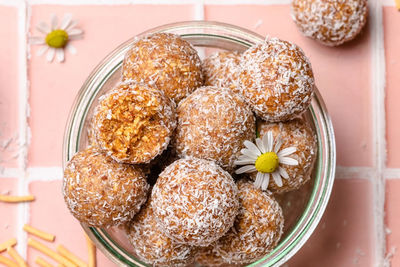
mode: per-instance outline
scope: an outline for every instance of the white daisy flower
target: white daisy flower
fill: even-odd
[[[271,174],[276,185],[280,187],[283,185],[282,178],[287,179],[289,178],[288,174],[283,165],[298,165],[298,161],[288,156],[296,152],[296,147],[288,147],[281,150],[282,140],[278,137],[274,145],[274,139],[272,131],[268,131],[262,138],[256,138],[256,144],[253,143],[247,140],[244,142],[245,148],[241,150],[242,155],[235,161],[235,165],[246,165],[241,167],[234,172],[237,174],[257,172],[255,183],[255,187],[264,190],[268,189]]]
[[[39,31],[45,35],[41,37],[31,37],[28,42],[33,45],[45,45],[37,51],[37,55],[40,56],[44,55],[47,51],[46,58],[47,62],[52,62],[55,57],[58,62],[63,62],[65,59],[64,49],[68,50],[72,54],[76,54],[76,50],[74,46],[69,41],[79,39],[83,37],[83,30],[74,27],[77,25],[77,21],[72,20],[72,14],[65,14],[60,24],[58,24],[58,19],[56,15],[52,14],[51,17],[51,21],[50,25],[44,22],[39,23],[36,28]]]

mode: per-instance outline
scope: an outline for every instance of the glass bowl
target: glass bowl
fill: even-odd
[[[309,120],[316,133],[318,141],[318,153],[311,181],[305,185],[299,190],[279,196],[278,200],[282,205],[285,218],[285,225],[284,234],[278,246],[266,256],[249,266],[278,266],[284,263],[298,251],[307,240],[315,229],[323,214],[330,196],[334,180],[336,155],[334,134],[331,122],[322,98],[317,89],[309,109],[304,116]],[[108,55],[91,73],[80,90],[73,105],[66,127],[63,146],[63,167],[76,152],[85,148],[88,143],[87,133],[89,121],[100,96],[110,89],[120,80],[122,61],[134,38],[132,38],[121,45]],[[263,37],[251,31],[232,25],[214,22],[195,21],[164,25],[145,32],[137,36],[158,32],[166,32],[178,34],[191,43],[199,50],[199,54],[204,54],[205,50],[211,49],[245,51],[249,46],[264,41]],[[89,227],[81,225],[98,248],[115,263],[120,266],[148,266],[133,256],[132,248],[121,229],[115,227],[107,229]]]

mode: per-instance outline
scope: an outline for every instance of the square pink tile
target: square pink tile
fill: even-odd
[[[0,43],[0,167],[17,167],[18,147],[18,62],[18,34],[17,11],[16,7],[0,6],[0,36],[3,36],[2,41]]]
[[[36,54],[38,47],[32,45],[32,57],[29,62],[30,97],[31,113],[30,124],[32,132],[32,139],[29,154],[29,166],[48,166],[61,165],[61,151],[64,128],[73,101],[78,91],[86,78],[97,64],[110,52],[123,42],[139,33],[156,26],[177,21],[190,20],[194,18],[194,7],[190,5],[135,5],[113,6],[62,6],[34,5],[32,9],[32,18],[30,22],[31,27],[30,32],[34,37],[40,34],[34,27],[41,21],[49,22],[50,14],[54,13],[61,17],[66,13],[71,13],[74,19],[79,19],[78,27],[85,31],[83,40],[77,40],[72,42],[78,51],[77,55],[66,54],[66,62],[61,64],[55,63],[50,64],[46,62],[44,57],[39,58]]]
[[[87,247],[84,232],[79,223],[70,213],[65,204],[61,191],[62,181],[43,182],[35,181],[30,184],[29,188],[31,193],[35,195],[36,199],[30,206],[30,225],[50,233],[57,235],[54,243],[48,242],[35,238],[55,250],[58,244],[62,244],[69,250],[85,261],[87,260]],[[97,252],[98,266],[113,266],[107,258],[98,250]],[[37,256],[42,254],[31,248],[28,248],[28,262],[33,264]],[[49,258],[49,262],[55,263]]]
[[[400,77],[399,73],[400,65],[400,54],[399,50],[400,42],[400,38],[398,30],[398,26],[400,22],[400,15],[395,7],[384,7],[383,11],[384,19],[384,36],[386,60],[386,105],[387,127],[387,152],[388,166],[391,167],[400,168],[400,152],[398,148],[400,147],[400,124],[399,126],[400,108],[398,101],[400,98],[400,93],[399,89],[400,83]]]
[[[17,223],[17,213],[18,205],[22,205],[15,203],[8,203],[0,202],[0,243],[1,243],[11,238],[17,238],[17,231],[16,227]],[[17,189],[17,185],[18,179],[16,178],[0,178],[0,194],[18,195]]]
[[[326,211],[319,225],[311,237],[296,255],[288,262],[288,267],[319,266],[331,267],[339,266],[343,267],[350,266],[373,266],[373,258],[374,250],[372,202],[372,191],[371,184],[368,180],[354,179],[336,179],[331,198]]]
[[[399,207],[400,199],[400,179],[392,179],[386,181],[386,190],[385,213],[386,217],[385,220],[386,226],[388,230],[386,251],[389,253],[394,250],[395,252],[391,261],[392,266],[400,266],[400,256],[399,252],[400,246],[400,211]]]
[[[370,59],[371,44],[368,27],[361,36],[351,43],[335,48],[326,47],[302,36],[291,19],[289,5],[206,5],[205,10],[206,19],[234,24],[255,31],[264,36],[274,36],[297,43],[305,52],[312,63],[317,85],[323,97],[332,118],[335,130],[337,145],[337,154],[338,164],[344,166],[372,166],[371,100],[370,73],[371,64]]]

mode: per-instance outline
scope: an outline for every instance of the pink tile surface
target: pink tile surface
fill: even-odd
[[[17,209],[20,204],[8,203],[4,203],[0,202],[0,243],[1,243],[11,238],[16,238],[17,232],[16,226],[17,218]],[[4,194],[17,195],[17,178],[0,178],[0,194]]]
[[[373,266],[373,259],[374,251],[373,238],[370,234],[373,232],[372,191],[371,184],[368,180],[354,179],[337,179],[335,183],[332,195],[326,211],[319,225],[309,240],[298,253],[286,264],[291,267],[316,266],[334,267],[339,266],[343,267],[350,266]]]
[[[48,21],[52,12],[61,17],[65,13],[72,13],[75,19],[79,20],[79,27],[85,31],[84,40],[73,41],[73,45],[77,48],[78,54],[74,55],[67,54],[66,62],[62,64],[50,64],[45,61],[44,57],[40,58],[35,55],[38,47],[32,47],[32,57],[29,63],[29,79],[31,83],[30,92],[31,115],[30,122],[32,133],[32,140],[29,152],[29,166],[56,166],[61,165],[61,151],[64,128],[71,105],[78,91],[86,78],[94,67],[110,52],[124,41],[143,31],[162,24],[173,22],[193,19],[194,15],[193,6],[187,5],[139,5],[117,6],[44,6],[32,6],[32,13],[31,26],[37,25],[42,20]],[[36,36],[40,33],[32,27],[31,34]]]
[[[16,159],[18,148],[17,144],[18,132],[18,65],[17,58],[18,36],[17,13],[17,9],[13,7],[8,7],[0,6],[0,36],[3,36],[2,41],[0,43],[0,167],[16,167],[17,163]]]
[[[343,46],[335,48],[326,47],[303,37],[299,32],[290,17],[289,5],[225,5],[221,6],[215,5],[210,5],[205,8],[205,19],[230,23],[253,30],[264,36],[268,35],[277,37],[297,43],[309,57],[313,67],[317,85],[325,101],[333,121],[336,136],[338,164],[344,166],[372,166],[371,116],[370,57],[371,44],[368,30],[359,38],[353,42]],[[358,157],[353,157],[355,152]]]
[[[54,249],[56,249],[56,245],[61,244],[82,259],[87,261],[87,247],[84,232],[77,220],[70,214],[64,202],[61,190],[62,181],[42,182],[36,181],[38,182],[32,182],[29,187],[31,193],[37,196],[36,201],[31,204],[30,211],[30,225],[50,233],[56,235],[56,239],[54,243],[50,243],[36,238],[36,239]],[[98,250],[98,266],[112,266],[109,260]],[[28,262],[33,263],[37,256],[42,254],[31,248],[28,248]]]
[[[400,180],[388,180],[386,184],[386,202],[385,209],[387,229],[387,250],[389,253],[393,251],[395,252],[391,261],[392,266],[400,266],[400,256],[399,252],[400,246],[400,211],[399,207],[400,199]]]
[[[384,34],[385,42],[386,64],[386,98],[387,130],[388,154],[387,163],[389,167],[400,168],[400,150],[398,149],[400,146],[400,127],[399,123],[400,109],[398,102],[400,98],[400,90],[399,92],[400,78],[399,72],[400,66],[400,54],[399,50],[400,42],[400,38],[397,25],[400,23],[400,17],[398,12],[395,7],[384,7],[383,11],[384,17]]]

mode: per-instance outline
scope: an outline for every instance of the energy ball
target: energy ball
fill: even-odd
[[[258,126],[258,131],[261,137],[265,135],[268,131],[272,131],[274,140],[279,137],[282,141],[281,150],[290,147],[295,147],[296,151],[289,156],[297,161],[299,165],[283,165],[288,175],[288,179],[282,179],[282,186],[280,187],[275,183],[274,179],[270,179],[268,187],[268,190],[277,193],[283,193],[298,189],[310,179],[317,154],[317,140],[315,135],[306,121],[301,118],[286,122],[274,123],[260,122]],[[255,179],[255,174],[251,174],[252,179]]]
[[[227,262],[223,260],[223,258],[216,254],[215,250],[213,245],[211,245],[207,247],[202,247],[198,249],[195,258],[196,264],[197,262],[200,266],[207,267],[218,267],[227,266],[228,264]]]
[[[165,235],[158,225],[151,204],[151,198],[148,201],[138,214],[134,218],[130,226],[128,233],[128,238],[133,246],[134,251],[140,259],[148,264],[151,264],[155,266],[185,266],[194,260],[192,247],[187,245],[177,243]]]
[[[152,191],[152,206],[157,219],[161,227],[167,235],[177,242],[194,246],[207,246],[218,239],[226,233],[232,225],[238,210],[239,204],[237,196],[237,187],[232,177],[214,162],[202,159],[190,158],[177,160],[166,168],[160,175]]]
[[[314,78],[310,62],[301,49],[293,43],[275,38],[271,38],[262,43],[253,46],[243,53],[241,64],[241,71],[239,76],[240,88],[245,100],[259,117],[266,121],[275,122],[289,120],[302,113],[309,107],[314,91]]]
[[[240,208],[234,224],[227,234],[217,241],[214,247],[215,252],[219,255],[226,261],[232,264],[243,264],[253,262],[258,260],[270,252],[278,243],[281,237],[283,231],[284,221],[281,208],[276,200],[268,193],[255,188],[253,184],[246,180],[240,180],[238,183]]]
[[[90,147],[75,154],[67,164],[64,172],[63,189],[64,199],[71,213],[81,222],[93,227],[105,227],[121,225],[130,221],[146,200],[149,187],[144,174],[142,170],[136,166],[117,163],[103,153],[99,152],[94,148]]]
[[[184,40],[178,35],[167,33],[154,33],[141,38],[134,41],[130,49],[125,56],[122,68],[123,79],[128,80],[133,80],[139,82],[144,83],[163,91],[167,97],[169,97],[177,103],[203,84],[203,79],[201,69],[201,61],[196,51],[190,43]]]
[[[136,164],[141,163],[147,163],[161,153],[168,145],[176,125],[175,103],[165,96],[161,91],[152,88],[145,85],[132,82],[124,82],[101,97],[99,105],[96,108],[94,115],[94,133],[96,141],[99,147],[115,160],[119,162]]]
[[[293,0],[291,6],[292,18],[301,32],[307,37],[314,39],[323,44],[329,46],[335,46],[340,45],[355,38],[360,32],[366,23],[368,15],[368,5],[367,0]]]
[[[208,86],[212,86],[228,88],[234,92],[240,94],[240,90],[238,88],[239,69],[240,63],[241,53],[234,51],[224,51],[215,53],[209,56],[203,60],[202,67],[204,77],[205,85]]]
[[[179,156],[189,156],[211,160],[214,160],[224,168],[231,172],[234,166],[234,162],[240,154],[241,149],[244,148],[244,140],[253,140],[255,136],[255,118],[250,108],[239,95],[226,88],[208,87],[203,87],[198,89],[178,105],[177,112],[178,122],[175,139],[175,148]]]

